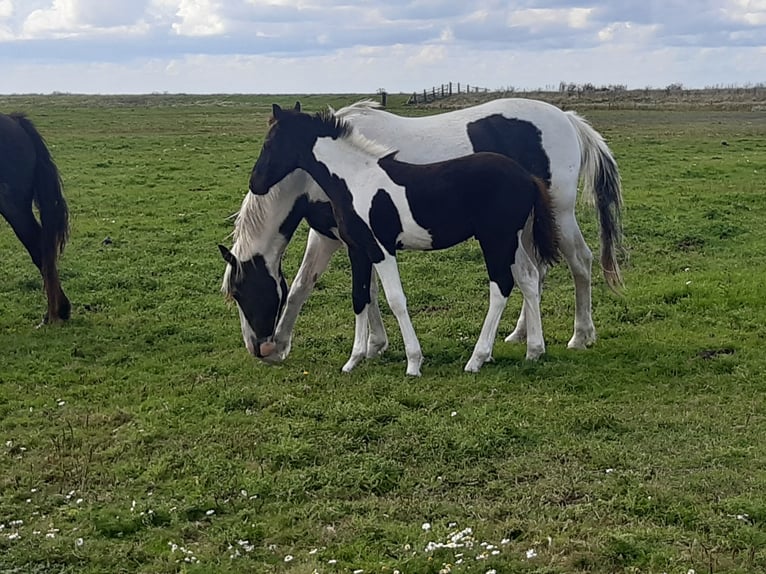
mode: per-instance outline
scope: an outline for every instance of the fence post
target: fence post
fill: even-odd
[[[449,94],[451,97],[452,93],[452,83],[450,80],[449,85]]]

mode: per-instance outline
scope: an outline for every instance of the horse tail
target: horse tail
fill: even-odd
[[[62,183],[60,175],[43,138],[29,119],[25,115],[18,113],[10,114],[32,141],[35,149],[36,157],[34,176],[34,203],[38,208],[40,215],[42,231],[42,261],[51,264],[55,264],[59,254],[63,252],[69,236],[69,213],[67,204],[62,191]]]
[[[533,225],[532,230],[533,240],[539,261],[548,265],[554,265],[559,260],[559,230],[556,222],[549,185],[539,177],[531,176],[537,189],[536,190],[533,213]]]
[[[600,229],[601,247],[600,260],[606,284],[614,291],[618,293],[623,284],[618,258],[623,252],[622,242],[623,232],[621,220],[622,198],[621,181],[617,165],[613,155],[603,138],[586,120],[573,111],[565,112],[580,141],[581,153],[580,177],[582,181],[583,197],[590,205],[595,205]]]

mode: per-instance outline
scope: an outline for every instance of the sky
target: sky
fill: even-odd
[[[685,88],[766,84],[766,0],[288,0],[0,0],[0,94],[65,92],[96,94],[185,93],[239,93],[272,94],[338,93],[413,92],[452,81],[492,89],[556,88],[560,82],[642,88],[682,84]]]

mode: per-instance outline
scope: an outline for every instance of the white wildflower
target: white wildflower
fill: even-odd
[[[294,558],[293,556],[288,554],[284,558],[284,562],[291,562]]]
[[[537,557],[537,551],[534,549],[530,549],[526,551],[526,557],[528,560],[533,559]]]
[[[207,516],[211,516],[211,515],[215,514],[215,510],[213,509],[209,509],[211,510],[207,510],[206,513]]]
[[[429,531],[431,528],[431,524],[428,522],[424,522],[421,527],[423,531]]]
[[[76,546],[80,547],[83,546],[84,542],[83,538],[77,538],[75,541]]]

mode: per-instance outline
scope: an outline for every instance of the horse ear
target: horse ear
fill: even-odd
[[[230,250],[223,245],[219,244],[218,247],[221,254],[224,260],[230,265],[235,266],[237,262],[236,258],[230,251]]]
[[[294,108],[294,111],[299,112],[301,111],[301,105],[299,101],[296,101]]]
[[[275,119],[279,119],[280,116],[283,112],[282,108],[277,104],[273,104],[272,107],[272,115]]]

